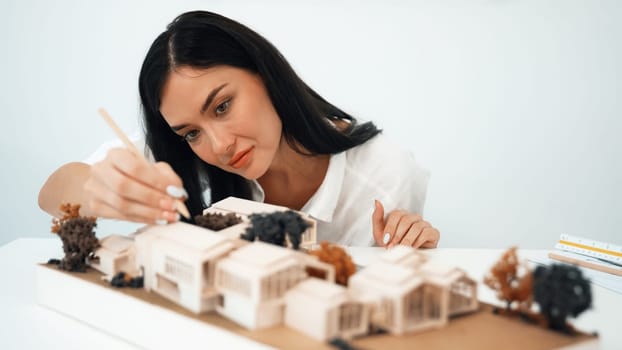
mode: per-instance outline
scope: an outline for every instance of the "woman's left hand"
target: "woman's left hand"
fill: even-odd
[[[397,209],[388,213],[385,220],[384,208],[380,202],[375,200],[375,209],[372,215],[373,233],[375,241],[379,246],[383,246],[389,248],[397,244],[407,245],[416,248],[435,248],[440,238],[440,232],[433,227],[418,214],[410,213],[404,210]]]

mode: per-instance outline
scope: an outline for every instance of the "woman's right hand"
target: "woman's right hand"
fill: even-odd
[[[175,199],[185,200],[187,196],[180,178],[166,162],[150,163],[142,157],[135,156],[130,150],[123,148],[114,148],[109,151],[105,159],[92,165],[90,175],[84,184],[85,198],[85,203],[84,213],[93,216],[117,219],[151,224],[158,223],[174,222],[179,220],[179,215],[176,211]]]

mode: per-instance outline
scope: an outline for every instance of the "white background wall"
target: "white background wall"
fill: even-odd
[[[63,163],[84,158],[102,142],[114,137],[96,114],[96,109],[104,105],[127,131],[139,129],[137,78],[140,65],[150,43],[176,15],[191,9],[209,9],[243,22],[271,40],[312,87],[336,104],[360,118],[374,121],[403,146],[409,148],[433,171],[425,215],[442,233],[441,246],[450,247],[551,247],[562,232],[621,244],[622,174],[622,98],[622,2],[589,0],[353,1],[312,1],[313,5],[280,1],[85,1],[3,0],[0,4],[0,106],[3,133],[0,148],[3,171],[0,176],[4,194],[0,244],[25,236],[49,237],[50,218],[37,207],[38,190],[50,173]],[[129,226],[100,222],[100,235],[127,230]]]

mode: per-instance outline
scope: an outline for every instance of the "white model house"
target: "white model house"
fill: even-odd
[[[358,272],[349,278],[349,288],[355,292],[375,299],[375,306],[372,311],[371,322],[374,326],[384,329],[394,334],[400,334],[445,326],[448,319],[448,294],[445,286],[428,280],[415,269],[380,261]]]
[[[204,210],[203,214],[210,213],[219,213],[223,214],[234,213],[242,218],[242,223],[218,231],[219,234],[230,238],[239,238],[240,236],[250,224],[248,216],[252,214],[266,214],[279,211],[287,211],[292,210],[286,207],[274,205],[233,197],[228,197],[211,205],[210,207]],[[306,213],[301,212],[297,212],[309,225],[306,231],[302,234],[301,239],[300,248],[305,249],[311,249],[317,242],[317,224],[315,220],[310,218]]]
[[[113,234],[105,237],[99,240],[100,246],[93,254],[99,259],[89,261],[90,266],[108,276],[113,276],[122,271],[134,276],[139,272],[136,267],[135,258],[135,253],[134,240],[130,237]]]
[[[402,245],[397,245],[381,255],[380,260],[385,262],[415,269],[426,281],[445,286],[449,293],[449,316],[452,316],[477,310],[478,305],[477,294],[477,282],[467,276],[465,271],[456,267],[441,264],[436,261],[429,261],[427,256],[419,251],[410,247]]]
[[[246,242],[228,239],[206,229],[180,222],[167,225],[159,225],[149,226],[140,231],[135,237],[137,266],[143,273],[145,289],[152,290],[190,310],[197,313],[213,310],[218,300],[219,295],[214,286],[214,276],[217,262],[239,246],[246,244]]]
[[[308,277],[305,269],[309,267],[324,269],[327,273],[327,279],[334,283],[334,267],[321,262],[312,256],[292,250],[257,241],[235,250],[225,258],[219,261],[216,267],[215,284],[216,288],[222,295],[220,304],[216,306],[216,310],[226,317],[249,329],[257,329],[270,327],[282,323],[285,305],[284,298],[286,292]]]
[[[450,316],[474,311],[478,308],[477,293],[477,283],[468,277],[464,271],[458,268],[444,265],[428,259],[426,255],[410,247],[398,245],[380,255],[378,262],[358,272],[350,278],[350,288],[357,292],[375,298],[375,306],[372,311],[371,324],[397,334],[442,327],[447,323]]]
[[[422,264],[419,270],[425,277],[429,281],[433,281],[439,285],[444,285],[449,295],[449,316],[457,315],[474,311],[478,309],[477,290],[477,282],[467,276],[465,271],[459,268],[445,265],[432,261]]]
[[[355,299],[347,288],[337,284],[315,278],[310,278],[301,282],[286,293],[285,324],[290,327],[320,341],[327,341],[336,337],[347,339],[368,333],[369,326],[370,304]]]

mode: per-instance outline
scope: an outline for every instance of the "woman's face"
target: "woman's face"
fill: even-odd
[[[248,179],[257,179],[267,171],[279,148],[282,133],[282,124],[274,108],[263,83],[258,76],[245,70],[228,66],[216,66],[206,69],[200,69],[189,67],[181,67],[170,73],[163,90],[160,112],[173,131],[185,140],[200,159],[223,170],[240,175]]]

